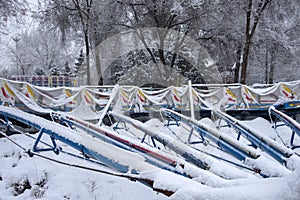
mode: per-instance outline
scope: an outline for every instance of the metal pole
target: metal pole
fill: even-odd
[[[194,108],[193,99],[192,88],[192,84],[190,79],[188,82],[189,92],[189,96],[190,106],[191,118],[194,119],[195,119]]]

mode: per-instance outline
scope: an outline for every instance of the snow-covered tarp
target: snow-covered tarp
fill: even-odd
[[[140,145],[148,145],[146,149],[177,158],[184,166],[185,177],[145,162],[143,155],[129,149],[122,149],[88,134],[83,130],[73,130],[30,114],[2,106],[2,110],[39,124],[63,137],[83,145],[118,164],[129,166],[130,172],[135,171],[143,178],[155,181],[151,187],[174,192],[170,197],[154,192],[141,183],[134,183],[129,180],[103,174],[65,166],[36,157],[32,158],[6,138],[0,138],[0,200],[15,199],[165,199],[286,199],[300,199],[300,165],[298,153],[300,149],[290,150],[293,154],[288,160],[288,167],[276,161],[260,148],[254,149],[246,139],[242,139],[237,147],[245,149],[251,148],[260,157],[241,161],[236,159],[210,142],[192,145],[186,140],[193,127],[205,124],[204,128],[219,138],[224,137],[228,143],[234,143],[236,136],[233,128],[225,127],[216,130],[218,121],[214,122],[209,119],[202,119],[201,123],[193,120],[193,126],[165,126],[164,121],[152,120],[145,123],[132,121],[127,127],[116,129],[112,127],[105,127],[109,133],[115,131],[113,135],[125,140],[131,141],[131,148],[142,139],[147,141],[146,135],[158,139],[158,146],[152,146],[145,142]],[[159,90],[129,86],[90,86],[74,88],[68,87],[47,88],[35,86],[24,82],[19,82],[0,79],[0,95],[2,104],[11,107],[15,107],[25,111],[34,111],[40,113],[50,113],[54,110],[62,111],[68,115],[85,120],[94,119],[103,119],[104,115],[109,109],[113,109],[113,113],[134,109],[138,112],[143,112],[149,109],[159,109],[163,107],[190,110],[191,100],[196,109],[212,107],[216,108],[235,109],[274,105],[286,102],[293,102],[293,106],[298,106],[300,88],[300,82],[280,83],[270,86],[220,85],[198,85],[178,87],[170,87]],[[274,132],[271,122],[260,118],[250,121],[242,121],[243,125],[255,133],[262,132],[264,136],[258,135],[274,144],[282,143],[287,148],[291,132],[286,126]],[[50,152],[44,152],[48,157],[69,163],[77,163],[95,168],[104,167],[61,154],[57,155]],[[13,135],[8,137],[27,149],[31,149],[34,142],[23,135]],[[207,170],[199,168],[185,159],[187,153],[205,161],[210,166]],[[264,178],[254,171],[242,167],[251,166],[260,168],[269,178]],[[69,146],[58,141],[58,145],[67,151],[76,152]],[[175,151],[172,147],[180,147],[180,151]],[[296,136],[296,143],[299,144],[299,137]],[[86,129],[93,128],[87,124]],[[38,134],[32,134],[36,138]]]
[[[300,81],[286,82],[279,83],[272,85],[257,85],[249,86],[237,84],[231,85],[212,85],[199,85],[195,84],[190,87],[189,86],[175,87],[171,86],[164,89],[141,88],[134,86],[119,86],[117,90],[113,90],[116,86],[92,86],[70,87],[58,87],[52,88],[36,86],[25,82],[12,81],[6,79],[0,78],[0,103],[13,105],[25,110],[32,110],[40,112],[48,112],[48,109],[63,111],[68,112],[84,119],[92,119],[103,118],[101,111],[111,109],[117,105],[122,111],[137,112],[147,112],[150,110],[158,110],[163,107],[179,110],[189,110],[192,102],[195,110],[207,109],[213,106],[218,109],[232,110],[245,109],[266,108],[272,105],[276,105],[289,102],[291,107],[296,107],[300,105]],[[81,115],[83,111],[90,114]],[[109,102],[109,108],[106,106]]]

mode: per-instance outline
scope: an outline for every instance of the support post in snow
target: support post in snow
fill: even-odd
[[[280,126],[284,125],[288,127],[292,130],[292,133],[290,141],[291,149],[293,149],[300,148],[300,146],[298,145],[294,145],[294,138],[296,133],[300,138],[300,124],[295,120],[290,117],[284,113],[278,110],[274,107],[273,106],[269,108],[269,113],[274,116],[278,119],[282,121],[284,124],[277,125],[276,122],[276,118],[275,121],[274,129],[275,129]]]
[[[194,108],[193,99],[192,88],[192,84],[190,79],[188,82],[189,92],[189,96],[190,106],[191,118],[194,119],[195,119]]]
[[[39,130],[39,134],[33,146],[33,151],[35,152],[48,151],[52,151],[56,154],[58,155],[59,153],[59,149],[55,141],[55,139],[52,134],[49,130],[44,130],[46,129],[42,128]],[[48,132],[47,134],[49,135],[53,146],[48,148],[39,148],[38,145],[41,139],[43,134],[45,133]]]
[[[106,105],[104,109],[103,108],[102,113],[97,124],[100,126],[101,126],[104,118],[108,111],[110,107],[110,106],[115,98],[119,92],[119,86],[117,83],[113,89],[112,93],[109,100]]]

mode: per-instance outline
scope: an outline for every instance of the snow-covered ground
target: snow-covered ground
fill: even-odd
[[[0,138],[0,200],[23,199],[46,199],[50,200],[73,199],[105,199],[109,200],[114,199],[167,199],[164,195],[152,191],[152,189],[138,182],[131,181],[127,179],[67,166],[62,165],[37,157],[30,157],[21,149],[5,138]],[[52,152],[43,153],[43,154],[58,160],[70,163],[92,167],[98,169],[102,169],[99,166],[86,161],[63,154],[56,155]],[[10,138],[27,148],[32,147],[33,140],[23,135],[13,135]],[[63,145],[63,149],[69,152],[73,152],[71,148]]]
[[[208,181],[204,184],[186,184],[179,179],[170,180],[170,177],[159,177],[165,180],[161,182],[172,184],[180,187],[172,196],[168,197],[153,190],[140,182],[135,182],[127,179],[101,173],[63,165],[36,156],[30,157],[20,148],[3,136],[0,140],[0,200],[21,199],[43,199],[47,200],[58,199],[208,199],[239,199],[256,200],[254,199],[296,200],[300,199],[300,164],[298,156],[293,156],[289,161],[289,165],[292,170],[289,170],[262,153],[265,157],[266,164],[271,163],[275,163],[272,170],[278,170],[282,175],[277,177],[265,178],[256,175],[252,172],[246,172],[250,174],[243,178],[233,178],[231,180],[218,177],[211,178],[212,175],[205,177],[203,172],[192,180],[203,183],[205,179],[210,179],[213,183]],[[108,170],[104,167],[63,153],[57,155],[52,152],[43,152],[42,155],[61,161],[72,164],[80,165],[96,169],[101,169]],[[265,133],[269,138],[278,139],[269,122],[261,118],[258,118],[254,120],[245,122],[250,126]],[[10,136],[11,139],[26,149],[32,148],[34,140],[24,135],[19,134]],[[165,128],[159,120],[150,120],[145,124],[153,128],[161,130]],[[291,132],[285,127],[280,127],[278,131],[285,141]],[[75,150],[65,144],[59,143],[64,151],[71,152],[78,154]],[[224,164],[220,162],[214,165],[214,172],[223,170]],[[228,128],[223,128],[224,132],[234,137],[232,131]],[[237,172],[225,172],[228,174],[239,174],[240,169],[236,168]],[[217,150],[212,149],[210,153],[217,153]],[[210,123],[207,119],[202,120],[201,122]],[[178,133],[180,128],[175,128]]]

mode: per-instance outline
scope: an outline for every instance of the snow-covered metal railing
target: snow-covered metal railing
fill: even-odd
[[[232,157],[228,159],[220,157],[210,152],[191,146],[177,137],[178,136],[173,137],[167,133],[167,130],[159,129],[161,130],[156,130],[149,126],[139,121],[130,118],[126,116],[114,113],[110,113],[114,118],[117,121],[127,124],[124,132],[129,126],[134,129],[129,132],[134,135],[136,131],[141,131],[145,134],[142,140],[147,136],[155,141],[157,145],[166,149],[171,153],[175,153],[180,156],[184,158],[187,162],[191,163],[205,170],[206,171],[222,177],[222,174],[220,174],[219,169],[222,168],[227,169],[226,172],[233,171],[237,172],[238,171],[240,172],[245,169],[251,171],[251,173],[256,173],[264,177],[268,177],[272,175],[276,176],[280,176],[286,172],[287,168],[281,169],[269,169],[269,166],[262,163],[256,160],[258,156],[255,152],[255,150],[250,148],[243,145],[236,144],[235,146],[241,146],[241,149],[248,151],[249,149],[248,155],[240,150],[235,149],[231,148],[231,150],[238,154],[237,158],[238,156],[243,161],[240,163]],[[229,144],[227,147],[230,148]],[[223,144],[227,145],[225,142]]]
[[[161,109],[161,112],[168,117],[173,119],[176,120],[180,119],[180,121],[188,125],[197,131],[200,135],[200,137],[204,138],[208,138],[208,139],[216,144],[222,149],[229,153],[238,159],[242,161],[244,161],[247,157],[256,159],[260,156],[256,151],[255,153],[254,149],[247,146],[241,143],[239,143],[235,140],[221,133],[219,130],[201,122],[181,114],[171,110],[167,109]],[[173,117],[175,114],[175,118]],[[189,138],[191,137],[190,135]]]
[[[171,171],[175,171],[180,174],[184,171],[184,161],[180,161],[180,159],[160,151],[157,149],[149,147],[139,142],[123,136],[115,132],[91,123],[82,120],[71,116],[67,116],[59,113],[53,113],[53,118],[58,120],[62,124],[66,124],[70,127],[75,127],[82,130],[96,138],[100,140],[113,145],[129,151],[139,153],[145,157],[146,161],[158,167],[166,169]]]
[[[4,117],[6,121],[14,120],[20,122],[38,130],[38,136],[36,141],[33,146],[32,150],[36,152],[45,151],[54,151],[55,153],[59,153],[59,148],[54,140],[58,140],[74,148],[79,151],[84,155],[86,155],[98,160],[111,167],[117,169],[122,172],[128,172],[128,166],[123,166],[111,161],[110,159],[104,157],[100,153],[88,148],[81,142],[80,137],[77,132],[66,127],[50,121],[40,117],[35,116],[13,108],[9,108],[4,106],[0,106],[0,115]],[[51,139],[52,147],[42,148],[39,147],[39,142],[43,135],[43,134],[47,134]]]
[[[221,119],[225,121],[229,126],[237,130],[238,134],[238,139],[237,137],[238,141],[241,135],[243,136],[251,142],[253,146],[258,147],[263,150],[276,160],[281,163],[285,165],[286,165],[287,161],[285,160],[293,155],[293,151],[271,139],[261,134],[256,131],[251,127],[248,126],[242,122],[221,111],[213,110],[213,113]]]
[[[202,160],[200,159],[207,157],[207,156],[191,148],[187,145],[171,138],[166,135],[155,132],[149,127],[143,123],[126,116],[111,112],[110,114],[117,120],[125,122],[130,124],[142,131],[148,135],[166,146],[181,156],[186,159],[186,161],[190,162],[199,167],[203,169],[208,169],[210,168],[209,164]]]
[[[300,124],[295,120],[290,117],[284,113],[280,111],[279,111],[274,107],[270,107],[269,110],[270,114],[274,116],[278,119],[280,120],[288,127],[292,130],[292,136],[291,134],[290,144],[292,149],[299,148],[300,146],[298,145],[294,145],[295,134],[297,134],[300,138]],[[275,130],[278,126],[282,126],[277,124],[277,120],[275,120],[275,124],[274,126]]]
[[[132,174],[132,180],[136,180],[141,182],[157,191],[170,196],[179,189],[180,185],[175,186],[172,182],[172,187],[169,188],[168,181],[161,182],[161,177],[178,180],[183,184],[190,184],[196,186],[201,186],[201,184],[185,177],[156,167],[146,162],[144,157],[138,154],[121,149],[106,142],[104,142],[90,135],[80,131],[76,131],[69,128],[43,118],[32,115],[16,109],[3,106],[0,106],[0,115],[2,119],[16,121],[39,130],[38,137],[33,146],[32,152],[49,151],[53,151],[58,154],[60,149],[54,141],[57,140],[66,144],[81,152],[82,154],[97,160],[109,167],[127,175],[128,178]],[[43,136],[43,134],[47,134],[52,139],[52,147],[43,148],[39,148],[39,144],[40,140]],[[32,156],[36,155],[36,153],[31,154],[29,149],[27,153]]]

